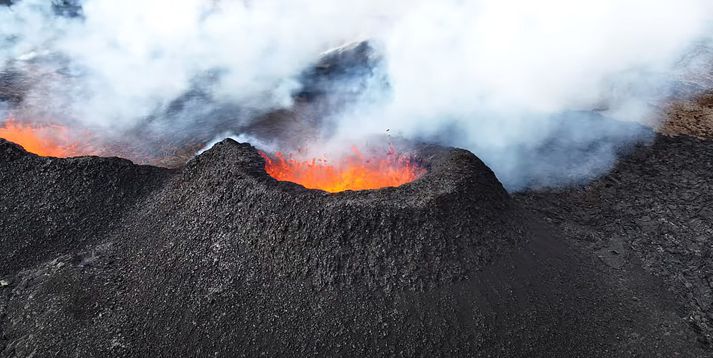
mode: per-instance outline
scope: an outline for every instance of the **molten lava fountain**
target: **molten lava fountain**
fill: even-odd
[[[276,180],[293,182],[310,189],[317,189],[329,192],[339,192],[349,190],[365,190],[399,186],[414,181],[424,174],[426,170],[408,156],[399,153],[391,147],[383,156],[365,156],[357,148],[352,148],[352,154],[343,157],[333,162],[325,159],[298,160],[289,155],[278,152],[272,157],[264,153],[260,153],[265,160],[265,171]]]

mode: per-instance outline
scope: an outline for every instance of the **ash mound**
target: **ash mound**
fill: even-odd
[[[189,223],[173,236],[210,238],[210,232],[223,232],[226,236],[221,247],[241,247],[257,257],[264,271],[282,277],[307,280],[318,287],[364,284],[372,288],[397,288],[420,289],[467,278],[468,273],[481,267],[502,247],[520,238],[520,230],[512,219],[508,195],[489,168],[470,152],[433,146],[423,146],[417,155],[429,170],[422,178],[403,186],[378,190],[345,192],[334,194],[304,188],[296,184],[276,181],[264,172],[264,161],[250,145],[240,144],[228,139],[189,163],[169,190],[161,198],[161,208],[181,207],[181,213],[171,217],[179,222]]]
[[[396,188],[331,194],[272,179],[263,170],[263,160],[252,146],[225,140],[176,171],[134,165],[119,158],[41,158],[0,140],[0,245],[0,357],[31,356],[345,356],[613,356],[629,354],[673,356],[675,352],[696,352],[686,345],[685,331],[667,309],[647,299],[633,303],[630,296],[639,293],[618,289],[588,257],[570,248],[557,232],[518,209],[490,170],[469,151],[422,145],[417,152],[429,172],[416,181]]]

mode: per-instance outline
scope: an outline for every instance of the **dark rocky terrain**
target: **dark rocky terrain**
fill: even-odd
[[[469,152],[426,146],[418,152],[430,169],[426,176],[402,187],[375,191],[329,194],[275,181],[262,171],[262,160],[252,147],[227,140],[175,171],[135,165],[117,158],[40,159],[7,142],[0,143],[2,243],[0,280],[0,356],[252,356],[256,355],[461,356],[673,356],[702,357],[710,355],[710,259],[707,195],[710,184],[710,143],[700,139],[660,137],[653,146],[639,149],[620,164],[613,174],[586,187],[566,191],[517,194],[512,200],[487,167]]]
[[[561,229],[567,241],[596,257],[613,272],[612,280],[630,280],[633,272],[643,270],[663,279],[662,290],[672,293],[685,308],[680,315],[699,336],[699,342],[710,350],[713,342],[713,206],[713,141],[684,136],[675,137],[659,136],[652,146],[639,149],[619,163],[612,173],[586,186],[567,190],[534,192],[516,195],[516,201]]]

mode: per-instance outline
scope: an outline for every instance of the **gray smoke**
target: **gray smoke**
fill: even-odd
[[[358,85],[357,98],[324,102],[336,108],[308,114],[323,117],[310,122],[316,130],[294,141],[310,147],[303,151],[307,156],[334,153],[384,135],[469,148],[487,162],[509,189],[579,183],[606,172],[625,149],[652,136],[649,128],[660,124],[661,103],[673,95],[692,95],[709,88],[710,66],[708,43],[712,34],[713,7],[708,0],[580,0],[484,0],[394,1],[260,0],[250,1],[190,0],[72,1],[22,0],[0,10],[0,62],[5,80],[25,89],[22,97],[3,95],[12,114],[20,120],[60,122],[75,128],[88,129],[106,141],[129,138],[134,146],[152,148],[152,142],[167,140],[180,143],[196,139],[201,146],[225,132],[249,139],[258,119],[278,110],[296,111],[295,95],[305,87],[303,74],[327,49],[366,38],[380,59],[370,70],[332,84],[335,89]],[[277,146],[263,135],[258,139],[267,146]]]

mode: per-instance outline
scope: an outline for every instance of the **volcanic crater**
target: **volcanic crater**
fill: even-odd
[[[218,217],[223,213],[228,217],[235,211],[240,223],[236,236],[268,263],[280,263],[265,268],[278,275],[306,279],[319,287],[360,283],[373,288],[397,288],[422,289],[465,278],[486,263],[499,248],[520,239],[520,230],[514,220],[509,196],[490,169],[469,151],[422,144],[417,151],[420,165],[429,168],[427,172],[413,182],[391,188],[331,193],[306,188],[294,183],[277,181],[264,172],[265,161],[252,146],[228,139],[188,163],[181,176],[192,178],[185,182],[191,188],[182,188],[175,192],[211,191],[198,195],[216,198],[210,207],[211,215]]]

